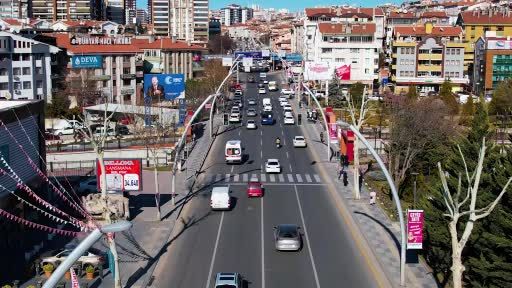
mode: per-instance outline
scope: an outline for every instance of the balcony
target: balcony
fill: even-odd
[[[120,78],[124,80],[127,79],[134,79],[136,78],[136,74],[121,74]]]
[[[135,93],[135,89],[133,88],[121,88],[121,94],[133,94]]]
[[[97,81],[107,81],[111,80],[111,76],[109,75],[94,75],[90,77],[90,80]]]
[[[443,55],[441,54],[418,54],[418,60],[437,60],[441,61],[443,57]]]
[[[418,65],[418,71],[420,71],[441,72],[442,70],[442,66],[440,65]]]

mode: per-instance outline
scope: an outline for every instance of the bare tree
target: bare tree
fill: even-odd
[[[360,130],[365,121],[368,109],[367,105],[369,100],[367,96],[366,87],[364,87],[363,92],[361,96],[357,95],[352,95],[350,92],[347,97],[347,101],[351,120],[353,126]],[[354,199],[360,199],[359,179],[360,175],[359,166],[360,166],[359,147],[359,142],[357,139],[354,143],[354,171],[354,187],[353,191],[354,195]],[[356,97],[360,97],[360,107],[356,107],[357,103],[359,103],[359,99],[356,99]]]
[[[448,226],[451,238],[452,252],[452,266],[453,288],[463,288],[462,278],[465,267],[462,262],[462,253],[471,235],[475,222],[490,215],[506,191],[512,180],[511,176],[495,200],[482,208],[476,208],[479,187],[482,173],[486,150],[485,141],[484,137],[479,156],[478,163],[474,171],[470,173],[463,154],[459,146],[458,149],[464,165],[464,171],[459,173],[457,189],[454,196],[448,185],[447,178],[447,174],[443,169],[440,163],[438,163],[438,168],[443,189],[442,194],[448,212],[443,215],[449,219]],[[463,191],[462,182],[463,184],[462,175],[463,173],[467,185],[464,198],[460,202]],[[462,234],[459,239],[458,227],[464,227]],[[467,219],[465,225],[459,222],[463,219]],[[469,207],[467,204],[469,200]]]
[[[438,143],[444,143],[448,136],[453,134],[455,130],[451,122],[445,118],[448,112],[445,105],[439,100],[424,99],[417,101],[405,101],[395,106],[392,111],[390,130],[390,138],[386,150],[388,157],[389,170],[393,177],[394,182],[398,191],[401,184],[405,179],[408,171],[412,166],[417,156]]]

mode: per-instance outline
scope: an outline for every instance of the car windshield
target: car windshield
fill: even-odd
[[[301,141],[305,139],[302,137],[296,137],[295,139],[299,141]]]
[[[249,124],[253,124],[256,122],[253,120],[248,120],[247,124],[248,123]]]
[[[279,228],[279,232],[278,236],[282,238],[296,238],[297,236],[297,230],[296,226],[280,226]]]
[[[259,189],[261,185],[260,183],[249,183],[249,189]]]

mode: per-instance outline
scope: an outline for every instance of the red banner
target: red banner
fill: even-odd
[[[106,182],[107,190],[118,191],[138,191],[142,190],[142,167],[140,159],[104,159],[104,163],[106,172]],[[101,189],[101,171],[99,163],[97,161],[97,168],[98,188]]]
[[[351,72],[351,66],[350,64],[346,65],[344,64],[337,68],[336,69],[336,76],[341,80],[350,80]]]
[[[407,210],[407,249],[422,249],[423,234],[424,218],[424,210]]]

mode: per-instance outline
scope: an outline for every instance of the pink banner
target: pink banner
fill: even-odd
[[[346,65],[344,64],[337,68],[336,69],[336,76],[341,80],[350,80],[351,72],[351,68],[350,64]]]
[[[407,249],[422,249],[423,234],[424,218],[424,210],[407,210]]]
[[[336,141],[336,143],[338,138],[337,135],[337,127],[336,123],[329,123],[329,135],[331,142]]]

